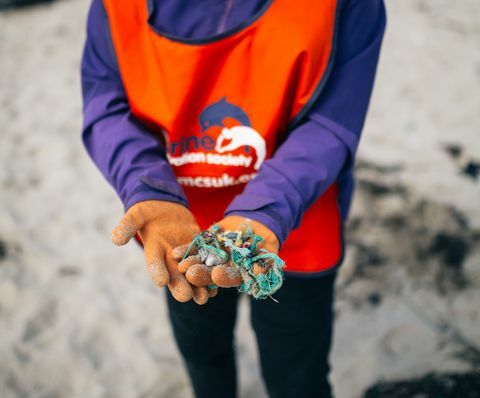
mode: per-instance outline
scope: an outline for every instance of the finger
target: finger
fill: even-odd
[[[182,302],[186,302],[190,300],[193,296],[192,287],[183,274],[178,271],[178,264],[173,258],[169,252],[165,258],[166,262],[166,266],[170,277],[169,283],[167,285],[172,295],[177,301]]]
[[[204,264],[195,264],[188,268],[185,274],[186,278],[189,282],[195,286],[202,287],[210,285],[213,283],[211,277],[212,267],[209,267]]]
[[[235,287],[240,285],[243,281],[242,277],[239,271],[235,267],[226,265],[218,265],[212,270],[211,274],[211,278],[214,284],[220,287]]]
[[[172,257],[177,261],[182,259],[185,254],[186,251],[190,245],[190,243],[186,243],[188,244],[181,245],[173,249],[172,253]],[[188,255],[192,255],[197,253],[197,247],[193,246],[190,250],[188,254]]]
[[[192,287],[193,291],[193,299],[197,304],[201,305],[206,304],[209,298],[209,293],[207,288],[205,287],[200,287],[194,286]]]
[[[185,273],[192,265],[200,263],[200,260],[198,256],[197,255],[193,255],[188,257],[184,260],[182,261],[178,264],[178,271],[182,273]]]
[[[177,301],[182,302],[188,302],[193,297],[193,293],[191,285],[189,284],[184,275],[179,273],[179,274],[174,276],[170,278],[170,282],[167,285],[172,295]]]
[[[144,246],[144,250],[145,260],[147,265],[147,269],[154,283],[159,287],[164,287],[169,281],[169,273],[166,266],[165,261],[165,249],[160,241],[150,238],[145,240]]]
[[[141,229],[144,224],[144,220],[138,211],[134,208],[130,208],[127,212],[122,218],[117,226],[113,230],[111,236],[112,242],[116,245],[124,245]]]
[[[216,287],[214,288],[210,288],[208,289],[209,297],[211,298],[215,297],[218,293],[218,288]]]

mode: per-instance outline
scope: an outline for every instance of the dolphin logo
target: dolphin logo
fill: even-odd
[[[220,135],[217,138],[215,150],[220,153],[223,153],[228,151],[232,151],[243,146],[250,146],[255,149],[257,157],[254,167],[255,171],[259,169],[266,156],[266,144],[264,139],[257,131],[250,127],[246,126],[235,126],[231,128],[223,128]],[[230,140],[224,147],[222,145],[225,139]]]
[[[224,127],[218,137],[216,143],[215,152],[222,153],[234,150],[244,146],[247,153],[249,153],[249,146],[255,149],[257,157],[254,167],[255,171],[259,169],[266,156],[266,144],[264,139],[257,131],[252,128],[250,120],[246,112],[241,108],[228,102],[224,96],[221,100],[211,105],[204,109],[199,118],[202,133],[214,126]],[[229,128],[225,127],[223,121],[227,117],[232,118],[241,123],[241,126],[236,126]],[[222,146],[225,140],[231,140],[228,144]]]
[[[199,118],[199,120],[202,132],[206,131],[208,129],[213,126],[218,126],[223,127],[223,118],[229,117],[238,120],[242,125],[247,126],[251,126],[251,123],[247,114],[239,107],[227,102],[225,96],[221,100],[209,106],[203,110]]]

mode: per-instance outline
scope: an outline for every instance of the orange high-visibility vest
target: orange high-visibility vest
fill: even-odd
[[[192,210],[202,229],[223,218],[223,213],[232,200],[257,173],[263,161],[274,155],[276,149],[295,124],[299,122],[319,95],[327,80],[333,61],[333,51],[338,15],[339,0],[275,0],[266,4],[262,12],[247,26],[205,41],[180,40],[157,31],[148,23],[149,13],[148,0],[104,0],[114,47],[121,75],[132,113],[153,132],[165,140],[169,161],[179,182],[183,186]],[[337,198],[338,190],[335,183],[304,213],[300,226],[289,235],[280,252],[287,265],[286,272],[317,273],[331,269],[341,261],[343,251],[342,224]]]

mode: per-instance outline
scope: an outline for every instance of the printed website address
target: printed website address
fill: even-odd
[[[195,177],[177,177],[178,182],[182,185],[193,187],[206,188],[218,188],[248,183],[251,180],[258,174],[256,173],[246,174],[240,175],[237,179],[225,173],[220,177],[201,176]]]

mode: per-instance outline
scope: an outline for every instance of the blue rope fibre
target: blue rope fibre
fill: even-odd
[[[274,293],[282,286],[284,279],[283,269],[285,265],[284,261],[276,254],[269,252],[264,249],[257,250],[258,244],[263,241],[262,237],[253,233],[252,229],[248,226],[242,231],[226,231],[222,232],[219,226],[214,225],[211,231],[203,231],[194,237],[184,254],[183,259],[187,258],[195,246],[199,252],[203,250],[204,255],[213,254],[217,259],[219,264],[225,263],[230,259],[232,265],[236,267],[242,277],[243,283],[237,288],[240,292],[248,294],[252,296],[256,299],[264,299],[270,296]],[[254,265],[259,266],[263,271],[257,274],[254,271]]]

